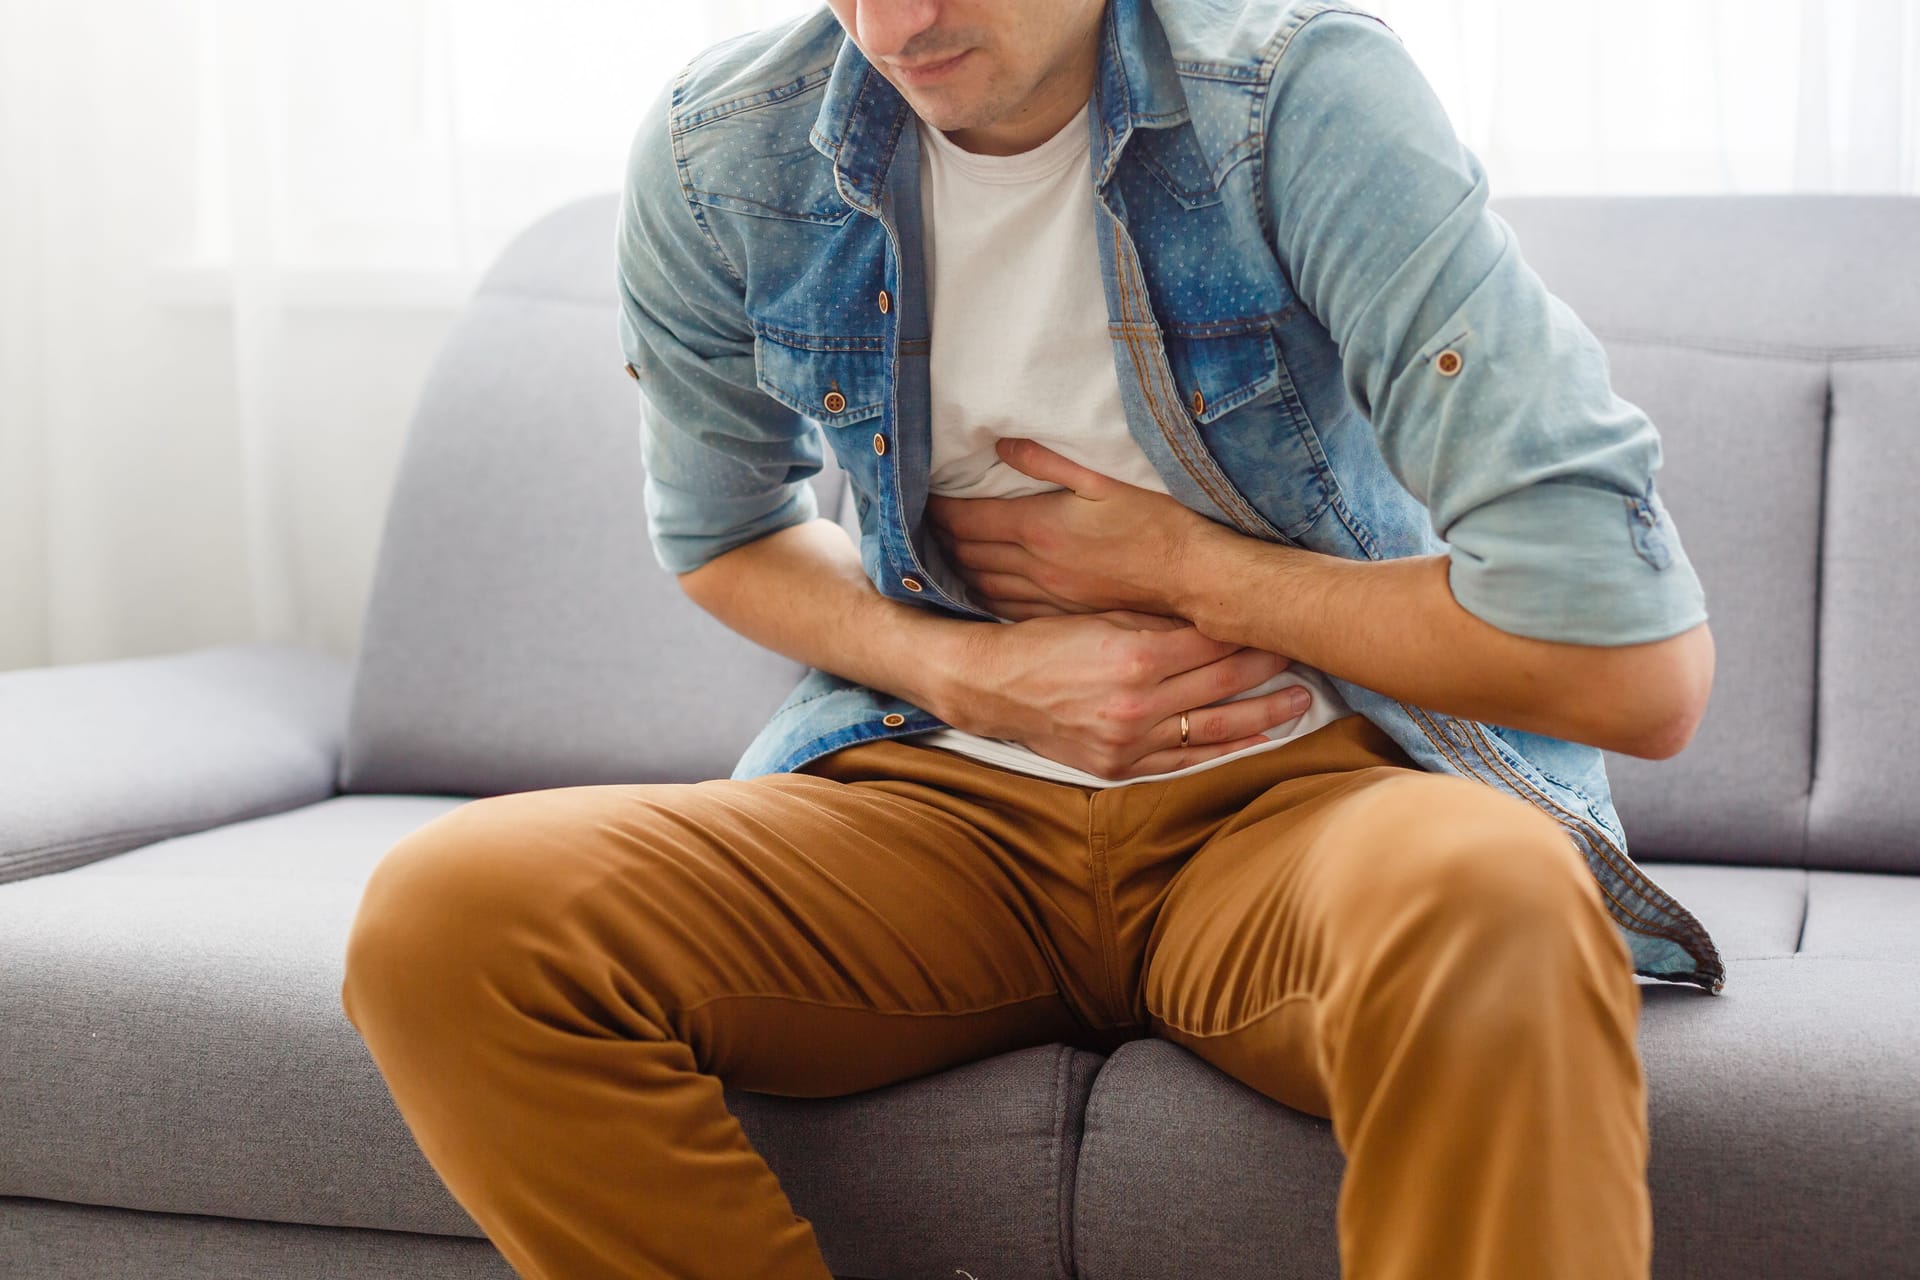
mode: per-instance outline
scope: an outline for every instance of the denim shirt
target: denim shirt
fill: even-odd
[[[1488,179],[1395,33],[1380,18],[1339,0],[1260,0],[1232,10],[1188,0],[1108,0],[1088,121],[1096,234],[1127,428],[1178,501],[1245,536],[1357,560],[1447,554],[1451,591],[1465,610],[1515,635],[1596,646],[1673,637],[1706,619],[1703,591],[1654,484],[1662,449],[1650,419],[1613,393],[1599,341],[1522,259],[1513,230],[1487,207]],[[918,145],[910,108],[825,11],[709,48],[672,80],[634,137],[616,236],[622,349],[640,392],[647,528],[657,561],[674,574],[821,512],[810,484],[831,447],[853,490],[865,573],[884,597],[989,623],[925,526],[931,442]],[[1554,817],[1587,860],[1641,975],[1721,990],[1725,970],[1706,929],[1629,858],[1599,748],[1415,706],[1328,674],[1339,693],[1426,769],[1476,778]],[[812,668],[741,756],[733,778],[788,771],[844,745],[942,728],[946,722],[891,694]]]

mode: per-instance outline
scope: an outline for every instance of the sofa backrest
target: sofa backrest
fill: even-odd
[[[1920,872],[1920,733],[1920,682],[1903,635],[1920,626],[1920,519],[1909,496],[1920,483],[1920,198],[1756,194],[1736,197],[1531,197],[1494,201],[1541,279],[1577,312],[1606,348],[1617,393],[1643,408],[1662,431],[1664,464],[1657,483],[1704,584],[1718,662],[1707,720],[1685,752],[1665,762],[1609,756],[1618,807],[1635,857]]]
[[[1920,739],[1920,685],[1899,638],[1920,623],[1920,523],[1905,495],[1920,484],[1920,198],[1852,196],[1522,197],[1494,200],[1535,271],[1600,337],[1618,393],[1643,408],[1663,432],[1661,491],[1705,586],[1717,651],[1716,685],[1707,719],[1689,749],[1667,762],[1609,755],[1616,800],[1636,858],[1920,871],[1920,755],[1901,748]],[[635,390],[619,351],[612,241],[617,196],[608,193],[562,206],[520,234],[481,283],[433,366],[402,457],[357,666],[341,789],[479,795],[541,786],[722,777],[802,672],[797,664],[752,645],[691,604],[646,545]],[[815,482],[821,509],[858,528],[830,449]]]
[[[516,236],[476,288],[431,366],[403,451],[388,511],[356,667],[339,787],[345,791],[482,795],[541,787],[617,781],[690,781],[725,775],[805,669],[740,637],[692,603],[654,559],[645,532],[636,383],[627,375],[618,337],[614,254],[617,196],[604,194],[568,203]],[[843,477],[830,452],[814,483],[822,512],[838,513]]]

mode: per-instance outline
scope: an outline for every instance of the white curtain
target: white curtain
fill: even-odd
[[[818,0],[329,0],[0,0],[0,668],[169,652],[232,639],[287,640],[350,655],[358,637],[384,507],[408,416],[433,351],[480,272],[515,231],[560,202],[617,187],[638,115],[674,68],[703,43],[810,8]],[[1496,192],[1920,191],[1920,0],[1707,0],[1626,6],[1589,0],[1375,0],[1440,92],[1462,135],[1487,164]]]

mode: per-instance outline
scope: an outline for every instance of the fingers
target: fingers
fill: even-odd
[[[1024,602],[1014,601],[1010,602],[989,600],[982,603],[995,615],[1016,622],[1042,617],[1097,612],[1083,606],[1073,605],[1058,605],[1038,601]]]
[[[1021,510],[1017,500],[1000,500],[958,499],[940,495],[928,497],[930,522],[936,531],[951,541],[1017,542],[1021,540]]]
[[[1187,748],[1209,746],[1218,742],[1237,741],[1266,734],[1299,718],[1311,706],[1311,696],[1299,687],[1289,687],[1263,695],[1214,706],[1206,706],[1187,710],[1189,733]],[[1156,726],[1154,739],[1178,747],[1180,713],[1175,713]]]
[[[1220,706],[1205,706],[1187,712],[1187,747],[1181,747],[1181,719],[1178,712],[1156,724],[1143,741],[1159,745],[1112,777],[1118,780],[1180,770],[1274,740],[1268,734],[1282,731],[1305,715],[1312,698],[1296,684],[1253,699],[1243,699]]]
[[[1010,604],[1050,606],[1039,611],[1045,613],[1080,612],[1089,613],[1102,611],[1096,608],[1050,594],[1025,577],[1015,575],[991,573],[974,574],[973,585],[974,594],[996,602]],[[1003,616],[1016,616],[1001,610]],[[1023,616],[1038,616],[1029,613]]]
[[[1232,741],[1215,744],[1210,746],[1167,749],[1150,752],[1118,776],[1118,780],[1130,779],[1174,771],[1268,741],[1263,735],[1254,734]]]
[[[1154,630],[1165,631],[1191,628],[1191,623],[1181,618],[1126,609],[1111,609],[1102,611],[1103,615],[1134,630]]]
[[[1176,718],[1181,711],[1204,707],[1247,692],[1273,678],[1292,664],[1286,656],[1255,648],[1240,648],[1204,665],[1165,677],[1151,694],[1151,711]]]
[[[1202,667],[1247,647],[1232,642],[1215,639],[1202,633],[1189,622],[1186,627],[1153,640],[1156,654],[1168,676]]]
[[[970,539],[958,541],[935,534],[948,556],[956,565],[979,571],[1007,573],[1023,573],[1034,564],[1033,557],[1021,543],[1003,541],[978,541]]]
[[[1257,697],[1188,711],[1188,745],[1180,746],[1180,713],[1175,713],[1156,725],[1147,740],[1167,744],[1140,757],[1119,777],[1132,778],[1177,770],[1272,740],[1271,735],[1298,720],[1311,705],[1311,696],[1296,685]]]

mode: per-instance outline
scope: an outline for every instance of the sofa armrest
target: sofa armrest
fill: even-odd
[[[160,840],[319,801],[335,794],[351,671],[347,661],[317,651],[264,644],[232,644],[163,656],[0,672],[0,883],[73,867]]]

